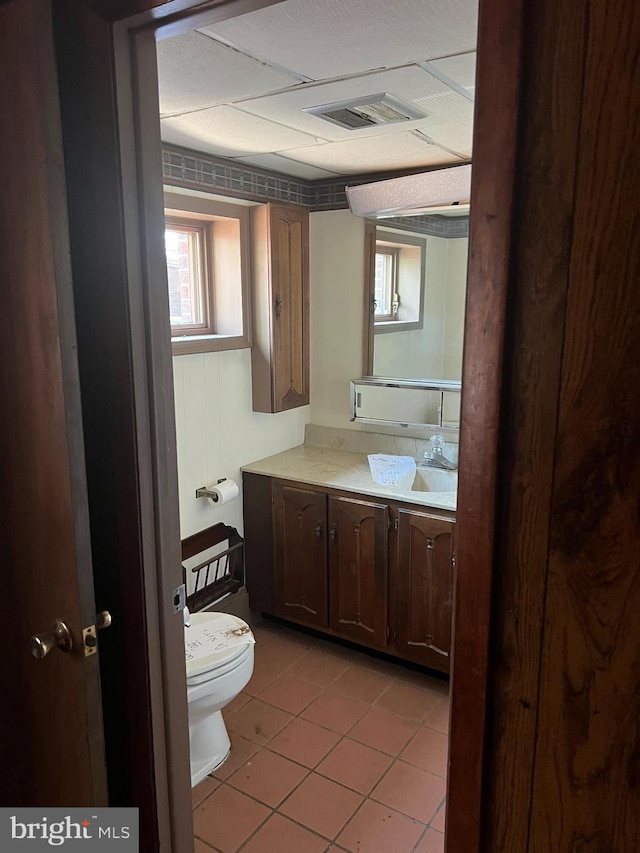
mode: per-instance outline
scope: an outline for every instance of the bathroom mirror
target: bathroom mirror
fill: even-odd
[[[468,206],[426,214],[367,221],[365,225],[366,253],[365,259],[364,376],[433,382],[460,382],[461,376],[468,245]]]

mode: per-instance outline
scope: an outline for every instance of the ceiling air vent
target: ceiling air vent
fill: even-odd
[[[304,111],[344,128],[351,130],[392,123],[415,120],[424,118],[425,114],[406,104],[386,93],[378,94],[327,104],[304,108]]]

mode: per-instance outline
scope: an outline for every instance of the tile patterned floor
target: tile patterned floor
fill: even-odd
[[[253,627],[257,642],[254,676],[246,688],[224,711],[233,749],[227,761],[192,791],[196,853],[381,853],[443,853],[448,725],[448,694],[445,682],[270,622],[261,621]]]

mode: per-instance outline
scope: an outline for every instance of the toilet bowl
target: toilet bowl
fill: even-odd
[[[254,662],[254,639],[247,624],[235,616],[219,613],[197,613],[190,616],[190,627],[185,627],[185,639],[188,647],[191,640],[197,635],[197,653],[193,655],[187,654],[187,691],[189,722],[191,780],[192,788],[225,761],[230,752],[230,741],[222,715],[221,710],[239,694],[251,678]],[[233,645],[220,649],[220,629],[227,627],[241,635]]]

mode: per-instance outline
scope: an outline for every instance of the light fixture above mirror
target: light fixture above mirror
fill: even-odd
[[[346,193],[350,209],[355,215],[372,218],[424,212],[435,212],[434,208],[468,205],[470,196],[471,174],[471,163],[365,184],[346,186]]]

